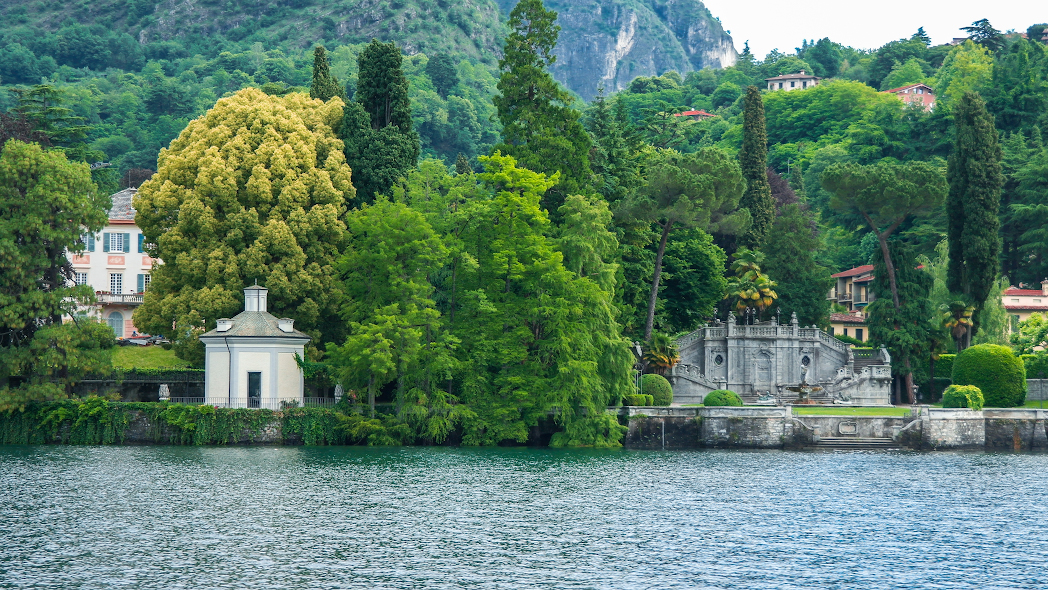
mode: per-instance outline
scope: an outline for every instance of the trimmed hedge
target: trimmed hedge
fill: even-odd
[[[673,398],[672,388],[669,382],[664,376],[656,374],[645,374],[642,378],[642,392],[653,399],[652,405],[657,406],[667,406],[671,405]]]
[[[624,405],[629,406],[650,406],[654,405],[653,395],[643,394],[628,394],[624,396]]]
[[[1009,347],[990,344],[983,344],[969,347],[955,357],[952,375],[952,380],[955,385],[974,385],[980,389],[984,397],[986,407],[1012,407],[1021,406],[1025,402],[1027,386],[1026,379],[1026,371],[1022,360],[1015,356]]]
[[[984,406],[984,396],[979,388],[971,385],[950,385],[943,393],[942,403],[944,408],[969,408],[973,410],[981,410]]]
[[[1048,353],[1042,352],[1034,354],[1026,354],[1019,356],[1023,362],[1026,372],[1027,379],[1040,379],[1042,373],[1047,380],[1048,378]]]
[[[728,390],[714,390],[704,398],[703,403],[706,406],[744,406],[743,402],[741,398],[736,392]]]

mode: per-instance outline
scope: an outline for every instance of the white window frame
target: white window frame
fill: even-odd
[[[124,252],[123,233],[118,232],[110,233],[110,245],[109,251],[112,253],[120,253]]]
[[[110,273],[109,277],[110,279],[110,293],[114,295],[122,294],[123,284],[123,273]]]
[[[85,285],[89,283],[89,276],[87,272],[83,272],[76,271],[74,274],[74,284],[79,285]]]

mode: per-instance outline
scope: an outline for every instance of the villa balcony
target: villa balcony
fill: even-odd
[[[852,301],[853,297],[851,292],[844,293],[840,293],[838,296],[838,302],[848,302]]]
[[[132,294],[115,294],[99,292],[96,295],[98,302],[102,304],[118,304],[134,306],[142,305],[144,293]]]

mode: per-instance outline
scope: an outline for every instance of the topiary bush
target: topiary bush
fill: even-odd
[[[624,405],[629,406],[650,406],[654,404],[653,396],[644,394],[628,394],[624,396]]]
[[[645,374],[642,378],[642,393],[652,397],[652,405],[659,406],[667,406],[671,405],[673,398],[672,388],[669,382],[664,376],[656,374]]]
[[[990,344],[983,344],[969,347],[955,357],[952,375],[953,385],[974,385],[980,389],[984,397],[986,407],[1014,407],[1023,405],[1026,397],[1026,372],[1023,362],[1013,354],[1009,347]]]
[[[944,408],[969,408],[973,410],[981,410],[984,406],[984,396],[979,388],[971,385],[951,385],[944,390],[942,401]]]
[[[728,390],[714,390],[704,398],[703,403],[706,406],[744,406],[743,402],[741,398],[736,392]]]

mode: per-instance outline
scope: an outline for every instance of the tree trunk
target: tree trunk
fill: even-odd
[[[370,408],[370,413],[372,418],[376,417],[375,416],[376,410],[375,398],[374,385],[374,376],[372,375],[369,380],[368,391],[368,401]]]
[[[894,265],[891,258],[887,244],[887,233],[878,233],[878,239],[888,274],[889,284],[892,295],[893,305],[897,311],[901,307],[900,303]]]
[[[655,310],[658,295],[658,291],[661,275],[662,263],[667,240],[673,224],[673,220],[668,220],[664,226],[656,257],[652,287],[649,298],[649,303],[644,336],[645,342],[650,341],[652,335]]]
[[[909,358],[906,358],[904,362],[906,368],[908,372],[905,377],[905,385],[906,389],[905,396],[911,405],[915,403],[914,390],[914,382],[911,364]]]
[[[934,402],[935,396],[935,357],[931,355],[930,360],[930,364],[929,391],[929,395],[928,402]]]

